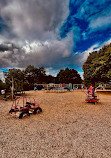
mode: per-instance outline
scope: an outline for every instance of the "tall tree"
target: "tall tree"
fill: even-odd
[[[86,61],[83,65],[84,77],[84,81],[86,85],[93,82],[102,82],[106,83],[110,81],[111,79],[111,44],[110,44],[106,46],[105,46],[101,49],[99,51],[95,51],[89,54],[89,55]]]
[[[69,69],[68,67],[66,68],[64,69],[66,70],[60,70],[58,74],[57,75],[57,82],[60,83],[68,83],[66,84],[70,83],[74,83],[72,84],[77,83],[81,83],[82,81],[81,77],[80,76],[76,70],[72,69]]]
[[[45,68],[43,67],[37,68],[31,65],[29,65],[25,70],[25,79],[29,81],[28,82],[31,84],[38,83],[43,83],[45,79],[46,73],[45,75],[46,71],[45,73]]]

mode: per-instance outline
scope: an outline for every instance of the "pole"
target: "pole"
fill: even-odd
[[[12,78],[12,90],[11,88],[12,94],[12,99],[13,101],[14,89],[14,84],[13,75]]]

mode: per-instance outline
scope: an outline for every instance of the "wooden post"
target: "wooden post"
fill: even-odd
[[[12,86],[11,90],[12,94],[12,99],[13,101],[14,89],[14,84],[13,75],[12,78]]]

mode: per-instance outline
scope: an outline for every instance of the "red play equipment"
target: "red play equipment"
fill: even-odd
[[[96,94],[95,96],[95,86],[91,86],[87,91],[87,98],[85,100],[86,102],[91,103],[98,103],[99,101],[98,97],[97,96]]]
[[[31,116],[29,115],[33,113],[34,114],[35,114],[43,111],[42,110],[41,108],[40,108],[38,103],[36,103],[34,98],[27,97],[29,98],[25,97],[18,97],[20,98],[15,98],[13,102],[10,110],[9,111],[10,115],[13,117],[19,117],[19,119],[23,118],[25,116]]]

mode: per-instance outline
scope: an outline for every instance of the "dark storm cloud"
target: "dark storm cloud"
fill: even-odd
[[[111,25],[111,13],[110,9],[111,5],[108,0],[101,0],[101,2],[98,0],[94,2],[93,0],[0,0],[0,18],[2,22],[2,30],[0,36],[0,67],[25,67],[30,64],[37,66],[45,66],[49,71],[53,71],[68,66],[73,68],[75,64],[81,66],[86,59],[90,51],[92,51],[95,46],[96,40],[98,36],[91,36],[90,34],[99,30],[103,32],[105,29],[109,29]],[[86,49],[81,53],[77,53],[78,50],[74,50],[78,45],[77,49],[84,47]],[[87,49],[85,46],[86,45],[82,43],[86,43]],[[91,44],[91,40],[93,41]],[[75,52],[75,54],[72,53]]]
[[[18,49],[18,47],[14,45],[14,44],[9,42],[5,42],[5,43],[0,44],[0,52],[9,51],[13,51],[13,49]]]
[[[3,68],[9,67],[12,66],[12,67],[17,66],[19,61],[21,61],[22,57],[24,53],[21,49],[17,47],[13,44],[8,42],[9,43],[0,44],[0,67]]]
[[[58,67],[62,65],[64,65],[64,61],[68,62],[66,59],[71,55],[72,45],[73,47],[72,37],[70,36],[66,39],[60,40],[54,39],[50,41],[41,42],[39,41],[30,42],[32,43],[26,42],[23,46],[19,48],[14,45],[15,44],[9,43],[5,43],[0,45],[0,67],[14,67],[14,65],[17,67],[25,67],[30,64],[37,66],[44,66],[49,67],[53,66],[53,67],[57,66]]]
[[[47,66],[59,66],[63,65],[63,61],[67,59],[70,56],[73,44],[73,38],[71,33],[68,38],[64,39],[58,39],[59,37],[57,33],[60,26],[63,22],[66,17],[68,12],[67,8],[68,4],[67,0],[32,0],[27,0],[27,2],[22,0],[6,0],[6,3],[2,3],[1,12],[1,17],[2,19],[10,30],[9,32],[4,31],[2,36],[0,36],[1,45],[0,60],[0,65],[1,67],[14,66],[24,67],[28,65],[28,64],[32,64],[36,66],[42,65]],[[15,48],[9,48],[6,44],[4,47],[4,40],[8,41],[9,38],[11,43],[16,43],[17,46],[18,44],[19,49]]]
[[[36,40],[45,40],[48,38],[53,38],[54,34],[53,36],[54,31],[56,31],[58,25],[63,21],[65,17],[64,16],[66,11],[65,10],[67,2],[66,0],[55,0],[29,0],[25,1],[21,0],[7,0],[7,2],[1,9],[1,16],[4,20],[12,33],[16,35],[20,40],[31,40],[29,41]]]

